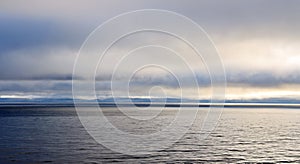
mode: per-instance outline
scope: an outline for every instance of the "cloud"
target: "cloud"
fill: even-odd
[[[6,54],[0,55],[0,80],[34,80],[32,79],[41,80],[51,79],[53,80],[57,79],[66,80],[70,80],[72,73],[73,65],[76,55],[76,51],[63,48],[46,47],[48,48],[29,49],[25,49],[12,51]]]
[[[229,74],[227,77],[227,82],[232,85],[248,85],[260,87],[270,87],[268,88],[276,87],[281,85],[292,84],[300,84],[300,76],[299,72],[290,73],[290,74],[281,75],[277,75],[272,72],[267,72],[251,73],[239,72],[241,73]]]
[[[286,85],[294,85],[284,90],[294,90],[300,82],[299,68],[300,56],[300,31],[300,15],[299,8],[300,2],[296,0],[286,1],[274,0],[258,1],[239,1],[235,0],[221,1],[161,1],[157,0],[149,1],[132,0],[128,1],[85,1],[77,0],[70,2],[40,1],[32,0],[17,3],[6,0],[0,2],[0,94],[20,94],[24,93],[33,94],[71,95],[70,82],[72,75],[75,58],[80,46],[91,31],[104,21],[118,14],[133,10],[147,8],[154,8],[170,10],[183,14],[199,23],[210,35],[222,57],[226,71],[229,86],[241,86],[267,88],[279,88]],[[150,43],[156,39],[160,43],[165,43],[185,52],[182,56],[188,58],[188,63],[196,70],[196,79],[201,87],[208,87],[210,83],[209,77],[204,65],[196,58],[191,57],[192,53],[187,47],[174,39],[166,37],[160,37],[156,34],[135,35],[135,39],[125,38],[107,59],[96,76],[97,83],[97,90],[101,91],[103,95],[109,94],[112,69],[126,50],[142,43]],[[133,78],[132,87],[136,88],[136,94],[146,94],[142,89],[158,85],[176,91],[179,87],[174,77],[161,72],[149,73],[144,72]],[[182,75],[187,81],[194,78],[190,72],[184,72],[175,59],[162,55],[155,57],[169,64],[173,71]],[[124,79],[128,76],[127,68],[122,68],[116,78],[121,93]],[[84,69],[75,79],[84,81],[86,73]],[[143,59],[128,61],[130,66],[143,62]],[[155,61],[152,56],[144,56],[147,61]],[[86,64],[92,62],[87,59]],[[19,80],[28,82],[19,82]]]
[[[72,97],[72,92],[71,94],[72,89],[72,85],[70,82],[56,81],[1,81],[0,84],[0,90],[1,96],[15,96],[44,97],[54,97],[54,95],[62,97],[64,96],[68,97]]]
[[[0,33],[0,55],[13,51],[21,49],[28,49],[48,47],[54,47],[58,46],[65,47],[69,47],[74,46],[75,43],[78,43],[79,40],[74,41],[74,39],[71,34],[64,26],[53,20],[49,19],[39,19],[23,17],[18,17],[10,15],[4,14],[0,16],[0,24],[1,28]]]

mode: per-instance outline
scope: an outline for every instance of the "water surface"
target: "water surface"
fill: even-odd
[[[222,162],[226,163],[251,162],[285,162],[300,163],[300,109],[285,109],[247,108],[225,108],[218,126],[206,140],[199,140],[201,121],[207,110],[203,108],[199,113],[196,121],[185,136],[170,148],[151,155],[130,156],[117,153],[110,150],[102,146],[92,139],[85,130],[81,124],[73,107],[51,108],[4,108],[0,109],[0,163],[42,163],[46,162],[61,163],[74,163],[133,162]],[[105,108],[105,113],[108,118],[115,123],[115,126],[124,131],[144,134],[154,132],[160,130],[169,119],[173,118],[177,110],[173,108],[169,108],[161,114],[161,119],[157,118],[154,123],[146,123],[137,124],[133,121],[127,120],[124,125],[124,116],[119,113],[113,108]]]

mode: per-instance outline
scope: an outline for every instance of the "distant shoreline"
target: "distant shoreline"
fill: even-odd
[[[152,103],[154,104],[146,103],[136,103],[132,104],[128,103],[80,103],[75,105],[77,106],[88,107],[94,107],[98,106],[103,107],[115,107],[119,106],[126,107],[131,107],[133,106],[140,107],[184,107],[199,108],[197,107],[203,108],[214,107],[235,108],[256,108],[260,107],[267,108],[299,108],[300,110],[300,104],[284,103],[226,103],[222,104],[200,103],[165,103],[167,104],[159,103]],[[75,107],[74,103],[27,103],[21,102],[23,103],[0,103],[0,109],[3,108],[20,108],[18,107],[27,108],[39,108],[60,107]]]

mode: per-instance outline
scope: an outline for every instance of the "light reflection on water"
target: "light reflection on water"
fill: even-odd
[[[74,108],[28,108],[24,109],[17,108],[13,109],[0,109],[0,163],[18,162],[19,163],[38,163],[42,162],[69,163],[133,162],[289,162],[300,163],[300,110],[296,109],[267,109],[259,108],[255,109],[239,108],[225,108],[218,126],[214,132],[204,141],[199,141],[199,134],[202,120],[207,110],[202,108],[195,123],[184,137],[168,149],[150,155],[138,156],[130,156],[117,153],[111,151],[97,143],[90,137],[80,123]],[[151,123],[147,122],[138,124],[137,122],[131,120],[127,120],[113,108],[105,108],[105,115],[113,122],[115,126],[124,131],[143,134],[152,133],[158,130],[173,117],[177,110],[172,108],[167,108],[156,121]]]

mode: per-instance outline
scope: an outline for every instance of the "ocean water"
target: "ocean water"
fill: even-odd
[[[205,140],[200,140],[198,136],[200,132],[201,123],[207,111],[206,107],[200,110],[195,122],[181,139],[169,148],[149,155],[130,156],[111,151],[95,141],[85,130],[78,118],[74,108],[71,107],[55,108],[46,107],[42,108],[28,108],[17,107],[19,108],[0,109],[0,163],[88,163],[121,162],[127,163],[154,162],[208,162],[231,163],[257,162],[300,163],[300,109],[278,108],[274,109],[268,108],[225,108],[216,128]],[[117,112],[115,108],[110,107],[103,109],[106,116],[113,122],[115,126],[124,131],[138,133],[151,133],[159,130],[169,119],[175,116],[177,110],[173,108],[169,108],[163,111],[162,115],[162,119],[156,119],[154,123],[145,123],[138,124],[133,121],[124,121],[124,116]]]

